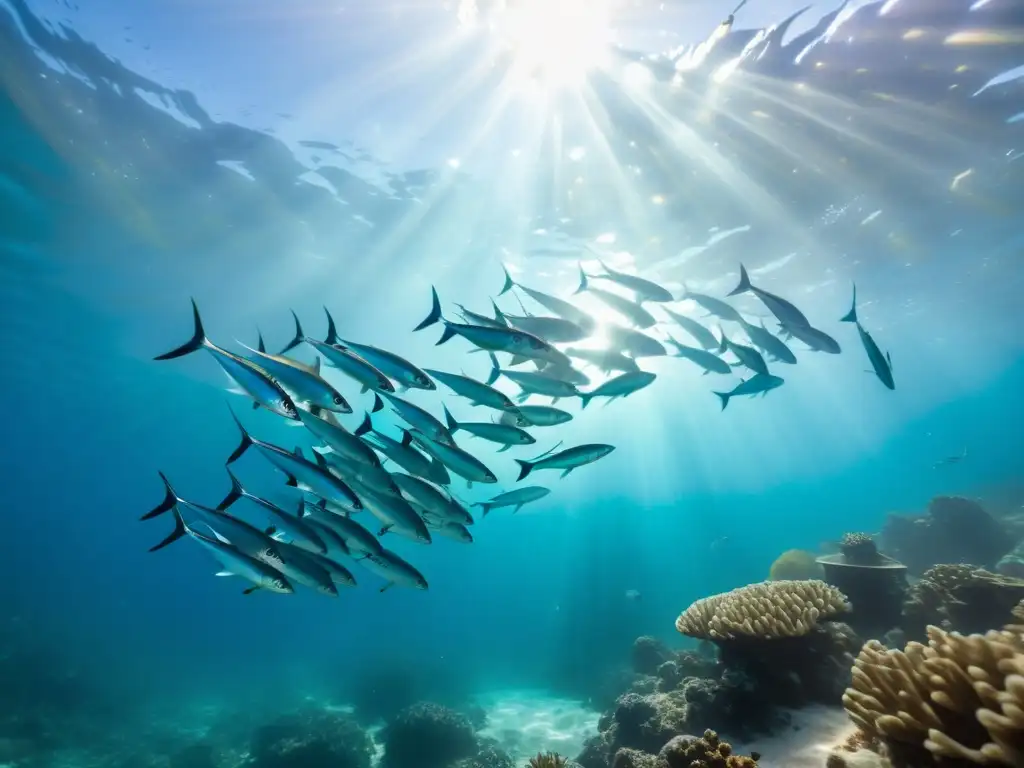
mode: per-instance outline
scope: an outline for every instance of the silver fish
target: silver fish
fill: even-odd
[[[236,424],[241,433],[241,442],[225,463],[232,464],[237,460],[252,446],[256,446],[267,460],[287,476],[287,485],[310,493],[341,505],[350,505],[358,510],[362,508],[359,499],[352,490],[318,463],[313,463],[304,458],[300,452],[294,453],[252,437],[245,429],[233,409],[229,409]],[[319,462],[322,457],[316,454]]]
[[[591,392],[579,394],[582,402],[581,407],[585,409],[592,399],[596,397],[610,397],[609,402],[626,397],[652,384],[656,378],[656,374],[642,371],[621,374],[605,382]]]
[[[834,354],[841,354],[841,348],[837,341],[826,333],[812,326],[794,325],[780,325],[780,332],[784,338],[796,338],[805,343],[811,350]]]
[[[378,539],[367,529],[351,518],[330,512],[325,501],[321,500],[317,505],[306,501],[304,512],[304,519],[311,519],[328,527],[339,535],[353,554],[364,553],[375,553],[381,551],[382,546]]]
[[[568,320],[558,317],[548,317],[527,315],[519,316],[502,313],[501,317],[505,319],[510,326],[534,335],[550,343],[567,343],[580,341],[591,335],[578,325]]]
[[[447,386],[458,395],[468,399],[475,405],[485,406],[496,410],[507,411],[513,411],[517,408],[510,398],[502,392],[489,385],[466,376],[448,373],[432,369],[426,369],[429,374]]]
[[[343,339],[338,339],[338,345],[353,350],[389,377],[400,384],[404,388],[412,389],[435,390],[436,385],[425,372],[407,360],[398,355],[371,345],[357,343]]]
[[[288,536],[290,540],[308,550],[323,554],[327,553],[327,545],[315,530],[301,520],[299,516],[290,514],[275,504],[246,490],[231,469],[226,467],[233,487],[215,509],[223,512],[240,499],[245,498],[263,508],[269,515],[275,528]],[[304,502],[300,499],[298,507],[301,511]]]
[[[375,452],[361,440],[340,425],[324,418],[307,412],[300,412],[298,417],[314,436],[328,446],[340,456],[372,466],[380,466],[380,461]]]
[[[457,431],[462,430],[482,439],[499,444],[503,446],[498,452],[503,452],[514,446],[534,444],[536,440],[528,433],[516,426],[486,422],[458,422],[452,415],[445,405],[443,408],[449,432],[453,434]]]
[[[645,357],[664,356],[666,352],[665,348],[659,341],[639,331],[615,325],[609,325],[605,327],[604,332],[607,336],[611,347],[628,354],[634,358]]]
[[[520,471],[517,481],[521,481],[534,471],[540,469],[562,469],[561,479],[565,477],[578,468],[598,460],[615,450],[615,446],[604,444],[584,444],[533,460],[516,460],[520,467]]]
[[[365,558],[359,561],[361,565],[379,576],[387,582],[379,591],[383,592],[396,585],[422,590],[428,590],[428,583],[424,576],[413,566],[391,551],[384,549],[380,552],[370,554]]]
[[[661,308],[669,317],[673,321],[689,334],[704,350],[716,350],[719,345],[718,341],[710,330],[697,321],[685,316],[666,307]]]
[[[754,346],[777,361],[790,364],[796,364],[797,360],[794,354],[784,342],[773,334],[762,325],[757,326],[743,320],[742,327]]]
[[[581,279],[580,286],[575,293],[586,291],[593,295],[625,318],[634,325],[641,328],[649,328],[656,324],[657,320],[638,303],[618,294],[589,286],[586,275],[581,265],[579,269]]]
[[[496,483],[498,478],[483,463],[456,445],[451,445],[438,442],[421,433],[413,431],[411,435],[413,440],[429,453],[451,470],[471,483],[475,482],[484,483]]]
[[[480,506],[484,517],[492,510],[507,507],[514,507],[513,513],[518,512],[525,504],[539,500],[550,494],[550,490],[540,486],[527,486],[500,494],[488,501],[475,503],[474,506]]]
[[[711,352],[686,345],[681,343],[669,335],[668,341],[676,348],[677,352],[675,356],[687,359],[704,369],[704,374],[711,372],[722,374],[728,374],[732,372],[731,366],[725,361]],[[719,346],[719,342],[715,341],[716,350]]]
[[[539,405],[519,405],[516,411],[503,413],[498,423],[509,424],[521,427],[533,426],[538,427],[547,427],[554,426],[571,421],[573,417],[571,413],[551,406]]]
[[[392,406],[394,410],[400,417],[414,428],[440,442],[453,443],[453,438],[443,423],[422,408],[394,395],[386,394],[384,396]]]
[[[280,355],[275,355],[241,344],[244,348],[257,357],[256,363],[271,374],[286,390],[293,394],[294,398],[317,407],[342,413],[352,413],[352,408],[343,396],[329,383],[319,375],[319,357],[313,367]]]
[[[425,478],[442,485],[447,485],[451,479],[442,465],[425,456],[412,445],[412,438],[408,431],[404,429],[401,441],[397,441],[375,430],[370,415],[366,414],[362,423],[354,434],[361,436],[373,447],[410,474]]]
[[[279,570],[291,583],[303,585],[321,594],[337,597],[338,593],[331,571],[320,564],[315,555],[294,544],[281,541],[277,542],[284,556],[284,563]]]
[[[708,314],[716,316],[722,319],[737,322],[741,322],[743,318],[740,314],[732,305],[725,301],[709,295],[691,291],[684,284],[684,293],[682,297],[683,300],[692,300],[708,312]]]
[[[389,532],[418,543],[428,544],[432,542],[431,535],[420,517],[404,498],[381,493],[366,486],[356,485],[357,492],[359,493],[365,508],[372,513],[383,526],[378,535],[382,536]]]
[[[208,350],[228,376],[234,381],[260,406],[291,420],[298,420],[296,405],[292,398],[278,382],[263,368],[251,361],[229,352],[212,343],[206,336],[196,302],[192,299],[194,330],[192,338],[184,344],[153,359],[158,360],[169,360],[184,356],[204,348]]]
[[[454,304],[459,310],[459,314],[466,323],[488,327],[499,328],[506,328],[509,324],[503,320],[486,316],[469,310],[464,305],[458,304]]]
[[[337,454],[323,456],[329,470],[358,493],[354,486],[361,485],[377,492],[394,496],[400,496],[400,492],[389,472],[379,466],[373,466],[363,463],[349,460]]]
[[[446,496],[432,485],[417,477],[400,473],[394,473],[393,479],[414,508],[421,507],[430,513],[441,518],[466,525],[472,525],[474,522],[472,517],[464,507],[452,498]]]
[[[426,519],[426,523],[429,529],[437,534],[462,543],[473,543],[473,536],[467,528],[459,523],[445,520],[431,516]]]
[[[503,295],[514,288],[517,288],[535,301],[560,317],[573,323],[589,334],[593,332],[597,324],[595,319],[572,303],[543,292],[529,288],[515,282],[511,276],[507,268],[503,266],[505,281],[503,288],[498,295]]]
[[[614,270],[607,266],[602,260],[597,259],[604,271],[602,275],[585,275],[581,265],[580,269],[585,282],[586,278],[607,280],[615,283],[635,293],[638,301],[669,302],[675,301],[673,295],[665,288],[654,282],[638,276]],[[580,290],[586,290],[585,284]]]
[[[754,293],[776,317],[781,325],[788,327],[797,326],[803,326],[810,327],[810,322],[797,307],[787,300],[769,292],[752,285],[745,267],[740,263],[740,274],[739,285],[728,294],[730,296],[748,292]]]
[[[292,311],[295,324],[295,336],[281,351],[282,355],[303,343],[309,344],[335,367],[354,380],[362,385],[362,392],[370,390],[385,392],[394,392],[395,388],[389,378],[381,371],[350,349],[337,345],[337,331],[332,317],[325,307],[328,321],[328,331],[324,341],[319,341],[306,336],[296,313]]]
[[[759,395],[763,397],[770,391],[781,386],[785,382],[782,378],[769,374],[757,374],[738,385],[728,393],[718,392],[713,393],[721,400],[721,409],[725,410],[730,399],[737,396],[752,396]]]
[[[635,360],[615,350],[609,349],[582,349],[568,348],[565,353],[570,357],[583,360],[605,373],[615,371],[627,372],[639,370],[638,366]]]
[[[852,305],[850,311],[842,318],[840,322],[850,322],[856,325],[862,344],[867,354],[875,374],[884,385],[891,390],[895,390],[895,385],[892,370],[891,357],[887,354],[883,354],[869,333],[862,327],[857,316],[856,307],[856,286],[854,283]]]
[[[498,365],[497,359],[492,355],[492,372],[487,383],[493,383],[501,375],[516,383],[521,389],[520,402],[532,394],[551,396],[556,403],[560,398],[579,395],[578,389],[575,384],[538,372],[515,371],[507,369],[501,369]]]
[[[353,573],[347,568],[329,557],[312,553],[308,553],[313,562],[328,572],[332,581],[336,585],[340,585],[348,587],[353,587],[357,586],[357,581]]]
[[[720,347],[720,352],[730,351],[735,354],[741,364],[757,374],[768,375],[768,370],[767,365],[762,356],[757,350],[751,347],[730,341],[721,326],[719,330],[721,336]]]

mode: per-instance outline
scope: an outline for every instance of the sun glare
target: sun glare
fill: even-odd
[[[579,83],[589,71],[601,65],[607,53],[611,32],[610,21],[612,0],[510,0],[493,19],[493,29],[515,58],[515,65],[520,74],[528,78],[538,78],[551,85],[570,85]]]

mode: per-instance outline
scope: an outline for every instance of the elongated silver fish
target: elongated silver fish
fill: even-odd
[[[582,403],[581,407],[585,409],[592,399],[596,397],[608,397],[610,402],[620,398],[624,398],[648,386],[654,382],[656,375],[650,372],[639,371],[635,372],[624,373],[605,382],[591,392],[585,393],[581,392],[580,396]]]
[[[452,498],[448,497],[432,485],[421,479],[413,476],[400,473],[396,473],[392,475],[394,481],[414,506],[418,505],[438,517],[465,525],[472,525],[474,522],[472,517],[464,507]]]
[[[568,348],[565,353],[570,357],[583,360],[606,373],[616,371],[627,372],[639,370],[637,363],[634,359],[626,356],[617,350],[609,349],[584,349]]]
[[[310,345],[339,370],[362,385],[362,391],[395,392],[395,387],[387,376],[373,365],[350,349],[337,345],[338,336],[333,318],[326,309],[328,323],[327,335],[324,341],[319,341],[306,336],[296,313],[292,310],[295,326],[295,335],[282,351],[282,355],[303,343]]]
[[[608,280],[634,292],[638,301],[665,302],[675,301],[673,295],[662,286],[650,280],[634,275],[614,270],[606,265],[603,260],[597,259],[605,273],[598,275],[586,275],[581,265],[580,269],[583,278]],[[586,286],[582,285],[580,290],[586,290]]]
[[[663,345],[655,339],[639,331],[615,325],[609,325],[604,328],[604,332],[608,339],[611,347],[635,358],[643,357],[664,356],[666,351]]]
[[[887,354],[883,354],[869,333],[861,325],[858,318],[856,308],[856,286],[854,283],[852,305],[850,311],[841,318],[841,322],[855,323],[862,343],[875,374],[884,385],[891,390],[895,390],[895,385],[892,370],[891,357]]]
[[[231,464],[238,460],[250,447],[256,446],[266,459],[287,476],[287,485],[310,493],[341,505],[350,505],[357,510],[362,508],[359,499],[353,491],[321,465],[309,461],[299,453],[291,453],[279,447],[252,437],[245,429],[232,408],[228,408],[241,434],[240,444],[227,460],[226,464]]]
[[[495,328],[504,328],[509,324],[503,320],[489,317],[485,315],[468,310],[464,305],[459,304],[455,304],[459,311],[459,315],[466,323]]]
[[[403,497],[380,493],[366,486],[356,484],[356,489],[362,499],[364,507],[374,515],[383,526],[378,535],[382,536],[389,532],[418,543],[428,544],[432,542],[431,535],[420,517]]]
[[[430,375],[450,388],[454,393],[468,399],[474,405],[483,406],[502,411],[516,411],[516,406],[509,397],[502,392],[489,385],[466,376],[448,373],[432,369],[426,369]]]
[[[187,525],[176,505],[172,510],[175,520],[177,534],[171,541],[187,535],[210,552],[224,569],[216,575],[221,576],[238,575],[254,585],[243,591],[246,595],[260,588],[273,593],[286,594],[294,593],[294,589],[288,580],[280,571],[264,562],[244,553],[231,543],[215,536],[209,537],[199,533]]]
[[[741,364],[757,374],[768,375],[769,371],[762,355],[754,348],[734,342],[729,340],[724,330],[720,326],[719,331],[721,336],[720,347],[720,352],[724,352],[729,351],[735,354]]]
[[[473,543],[473,537],[470,531],[466,527],[459,523],[438,518],[428,514],[425,518],[425,522],[428,527],[433,533],[458,542],[468,544]]]
[[[343,339],[338,339],[337,343],[341,346],[353,350],[381,371],[399,384],[401,388],[412,389],[435,390],[437,386],[424,371],[399,355],[371,345],[358,343]],[[333,324],[333,320],[328,312],[329,321]]]
[[[796,364],[797,360],[794,354],[784,342],[762,325],[758,326],[743,320],[742,327],[753,345],[765,354],[770,356],[775,361],[791,364]]]
[[[841,347],[835,339],[823,331],[812,326],[794,325],[780,325],[780,333],[785,338],[796,338],[805,343],[811,350],[824,352],[830,354],[841,354]]]
[[[756,287],[751,282],[744,266],[740,263],[740,277],[738,285],[728,295],[732,296],[750,291],[755,294],[775,316],[781,325],[788,327],[797,326],[803,326],[810,327],[810,322],[798,308],[789,301],[769,292]]]
[[[440,322],[444,325],[445,329],[437,345],[443,344],[456,335],[460,335],[479,348],[491,351],[501,351],[554,363],[565,361],[565,356],[544,340],[523,331],[511,328],[500,328],[454,323],[445,319],[441,312],[440,302],[436,289],[432,288],[432,308],[430,313],[413,331],[419,331]]]
[[[249,360],[233,354],[214,344],[206,337],[196,302],[192,299],[194,330],[192,338],[184,344],[153,359],[160,361],[173,359],[187,355],[204,348],[208,350],[228,376],[240,386],[258,405],[291,420],[298,420],[296,405],[291,396],[264,368]]]
[[[722,374],[730,374],[732,370],[731,366],[714,353],[701,349],[683,344],[669,335],[668,342],[675,347],[677,352],[675,356],[687,359],[699,366],[703,369],[705,375],[710,372]],[[716,350],[720,345],[716,340],[715,344]]]
[[[596,461],[615,450],[615,446],[604,444],[584,444],[533,460],[515,460],[520,467],[520,471],[517,481],[521,481],[534,471],[540,469],[562,469],[561,479],[565,477],[577,468]]]
[[[720,399],[722,411],[726,408],[731,398],[738,396],[752,396],[759,395],[763,397],[770,391],[781,386],[785,382],[782,378],[769,374],[756,374],[740,384],[728,393],[718,392],[713,393]]]
[[[514,425],[497,424],[489,422],[458,422],[452,415],[445,405],[443,408],[449,432],[453,434],[457,431],[462,430],[482,439],[499,444],[503,446],[498,452],[503,452],[514,446],[534,444],[536,440],[528,433]]]
[[[580,265],[580,286],[575,293],[587,291],[617,312],[634,325],[641,328],[648,328],[654,326],[657,320],[638,303],[621,295],[597,288],[590,287],[587,280],[587,276]]]
[[[573,417],[570,413],[552,406],[538,405],[519,405],[516,411],[503,413],[500,418],[499,423],[510,424],[521,427],[551,427],[571,421]]]
[[[545,395],[553,398],[553,403],[564,397],[577,396],[579,392],[575,384],[540,372],[516,371],[500,368],[497,359],[491,353],[492,371],[487,383],[493,384],[500,376],[504,376],[518,385],[521,389],[520,400],[525,400],[530,394]]]
[[[338,593],[331,571],[323,566],[315,555],[294,544],[277,541],[285,561],[279,570],[291,583],[302,585],[320,594],[337,597]]]
[[[323,554],[327,552],[327,545],[315,530],[301,520],[299,516],[290,514],[275,504],[246,490],[231,469],[226,467],[233,487],[216,508],[220,511],[224,511],[242,498],[248,499],[268,513],[272,525],[286,535],[294,543],[308,550]],[[301,498],[298,506],[301,511],[303,504]]]
[[[440,443],[419,432],[411,431],[411,435],[413,440],[452,471],[470,482],[489,483],[496,483],[498,478],[482,462],[456,445]]]
[[[380,541],[368,530],[359,523],[349,517],[335,514],[329,511],[327,503],[322,500],[317,503],[306,502],[304,510],[304,519],[312,519],[328,527],[339,535],[354,555],[379,552],[383,549]]]
[[[326,454],[324,456],[328,469],[358,494],[357,486],[367,487],[376,492],[394,496],[401,496],[400,490],[394,482],[389,472],[379,466],[373,466],[363,463],[350,460],[337,454]]]
[[[735,322],[741,322],[743,318],[737,310],[729,303],[721,299],[705,294],[692,291],[684,285],[684,293],[681,298],[684,300],[691,300],[703,308],[710,315],[716,316],[723,320],[727,320]]]
[[[580,341],[587,338],[590,334],[574,322],[558,317],[550,317],[526,315],[511,315],[502,312],[501,316],[509,326],[519,329],[534,335],[550,343],[566,343]]]
[[[445,486],[451,481],[443,466],[427,457],[413,446],[412,438],[408,430],[403,430],[402,440],[398,441],[376,430],[369,414],[367,412],[362,423],[356,430],[355,434],[361,436],[374,448],[393,461],[406,472],[432,481]]]
[[[503,266],[505,281],[503,288],[498,295],[503,295],[514,288],[524,293],[536,302],[560,317],[573,323],[589,334],[593,333],[597,324],[594,318],[570,302],[540,291],[529,288],[514,281],[507,268]]]
[[[453,443],[453,438],[444,424],[427,411],[412,403],[394,395],[385,394],[384,396],[392,406],[395,412],[404,420],[414,428],[440,442]]]
[[[315,437],[327,445],[340,456],[372,466],[380,466],[380,461],[375,452],[361,440],[339,424],[311,413],[299,412],[299,419]]]
[[[665,306],[661,309],[680,327],[684,330],[705,350],[717,350],[719,346],[719,342],[711,331],[699,322],[674,311]]]
[[[352,413],[351,407],[342,395],[328,382],[320,376],[320,365],[318,357],[313,367],[280,355],[275,355],[238,343],[258,358],[253,361],[269,372],[295,399],[316,407],[343,413]]]
[[[424,576],[413,566],[390,550],[384,549],[377,553],[368,554],[366,558],[359,561],[362,566],[376,574],[387,582],[379,591],[383,593],[393,586],[402,586],[420,590],[428,590],[428,583]]]
[[[539,486],[526,486],[500,494],[488,501],[475,503],[474,506],[481,507],[483,517],[495,509],[514,506],[513,513],[518,512],[525,504],[539,500],[550,494],[550,489]]]
[[[307,553],[313,562],[328,572],[332,581],[336,585],[340,585],[348,587],[353,587],[357,586],[357,581],[354,575],[350,570],[334,560],[328,557],[314,553]]]

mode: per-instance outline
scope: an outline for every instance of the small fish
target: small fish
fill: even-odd
[[[776,295],[753,286],[744,265],[740,264],[740,273],[739,284],[727,295],[731,296],[750,291],[755,294],[775,316],[781,325],[786,327],[801,326],[810,327],[810,322],[797,307],[787,300]]]
[[[608,339],[610,347],[629,355],[633,358],[663,356],[667,353],[664,346],[658,341],[639,331],[615,325],[609,325],[604,328],[604,332]]]
[[[397,497],[401,496],[400,490],[394,482],[390,473],[381,467],[353,461],[336,454],[324,455],[328,469],[336,476],[358,493],[357,485],[367,487],[376,492]]]
[[[418,543],[430,544],[433,540],[421,518],[403,497],[380,493],[366,486],[356,485],[356,489],[359,494],[365,508],[369,511],[384,525],[378,536],[391,532]]]
[[[429,517],[426,521],[428,528],[435,533],[458,542],[468,544],[473,543],[474,539],[470,531],[460,523]]]
[[[731,366],[717,355],[711,352],[686,345],[681,343],[670,335],[668,340],[676,349],[676,357],[687,359],[704,369],[704,374],[712,373],[727,374],[732,372]],[[715,342],[715,348],[719,348],[719,342]]]
[[[353,587],[357,586],[357,581],[353,573],[334,560],[326,556],[313,553],[307,553],[314,563],[326,571],[335,585],[340,585],[348,587]]]
[[[407,360],[398,355],[371,345],[357,343],[339,338],[336,343],[343,348],[351,349],[390,378],[399,383],[402,388],[411,389],[436,390],[436,385],[425,372]]]
[[[329,511],[327,503],[322,500],[315,504],[307,501],[304,508],[304,519],[312,519],[328,527],[340,536],[353,554],[378,553],[382,550],[382,546],[378,539],[368,530],[356,521],[348,517],[335,514]]]
[[[433,462],[414,447],[410,433],[404,429],[402,440],[398,441],[375,430],[370,416],[367,412],[362,423],[354,434],[361,436],[376,450],[380,452],[410,474],[435,481],[444,486],[450,481],[445,471],[442,475]]]
[[[656,374],[642,371],[624,373],[603,383],[596,389],[588,393],[581,392],[579,396],[582,402],[581,407],[585,409],[592,399],[596,397],[610,397],[609,402],[626,397],[652,384],[656,378]]]
[[[617,371],[624,372],[632,372],[640,369],[634,359],[626,356],[617,350],[609,349],[582,349],[568,348],[565,353],[570,357],[583,360],[605,373]]]
[[[557,317],[519,316],[502,314],[508,325],[534,335],[550,343],[568,343],[580,341],[591,335],[582,328],[571,321]]]
[[[949,456],[939,460],[932,466],[936,468],[943,466],[958,464],[965,460],[967,458],[968,452],[966,445],[960,455]]]
[[[466,323],[495,328],[505,328],[509,325],[506,321],[495,318],[492,318],[469,310],[463,305],[459,304],[455,304],[459,311],[458,313]]]
[[[587,276],[580,265],[580,285],[576,293],[587,291],[617,312],[634,325],[640,328],[649,328],[656,324],[657,320],[638,303],[618,294],[588,286]]]
[[[853,299],[850,311],[841,318],[841,322],[848,322],[855,323],[862,343],[875,374],[884,385],[891,390],[895,390],[895,385],[892,370],[891,358],[888,353],[883,354],[869,333],[862,327],[857,316],[856,307],[856,287],[854,283],[853,290]]]
[[[750,396],[759,395],[763,397],[770,391],[781,386],[785,382],[782,378],[769,374],[756,374],[750,378],[742,382],[731,391],[727,393],[717,392],[713,393],[721,400],[721,407],[724,412],[731,397],[742,396]]]
[[[526,486],[500,494],[485,502],[477,502],[473,505],[481,507],[483,517],[495,509],[514,506],[513,513],[518,512],[525,504],[539,500],[550,494],[550,489],[539,486]]]
[[[380,466],[380,461],[375,452],[361,440],[337,423],[316,415],[302,411],[299,415],[300,420],[315,437],[324,443],[340,456],[372,466]]]
[[[514,281],[507,268],[503,266],[505,281],[503,288],[498,295],[503,295],[514,288],[517,288],[538,303],[557,315],[575,324],[589,334],[593,333],[597,324],[593,317],[569,302],[546,293],[528,288]]]
[[[254,438],[246,431],[233,409],[228,408],[241,434],[241,442],[225,463],[231,464],[238,460],[251,446],[256,446],[266,459],[287,476],[287,485],[310,493],[341,505],[350,505],[357,510],[362,508],[360,501],[352,490],[318,463],[311,462],[304,458],[300,452],[292,453],[279,447]]]
[[[513,371],[508,369],[501,369],[496,358],[492,352],[492,373],[488,380],[488,384],[492,384],[502,375],[514,382],[521,388],[520,401],[524,400],[531,395],[545,395],[553,398],[553,403],[564,397],[578,396],[579,392],[575,384],[538,372]]]
[[[690,291],[685,285],[682,300],[692,300],[704,309],[710,315],[716,316],[721,319],[730,321],[739,322],[743,319],[739,312],[729,303],[709,295]]]
[[[678,325],[685,331],[705,350],[709,351],[718,349],[719,343],[710,330],[697,321],[676,312],[666,307],[662,307],[662,310]]]
[[[483,406],[502,411],[515,411],[516,407],[510,398],[502,392],[487,384],[463,375],[453,374],[431,369],[426,369],[430,375],[450,388],[454,393],[470,400],[473,405]]]
[[[313,367],[280,355],[275,355],[241,344],[244,348],[257,357],[256,363],[271,374],[294,398],[313,406],[342,413],[352,413],[351,406],[341,394],[328,382],[320,376],[320,361],[318,357]],[[261,335],[259,347],[264,347]]]
[[[496,483],[498,478],[480,461],[454,444],[446,444],[435,441],[422,433],[411,431],[412,439],[426,451],[451,470],[471,483]]]
[[[321,594],[337,597],[338,593],[331,571],[326,568],[317,560],[315,555],[298,546],[282,541],[277,541],[284,558],[284,563],[279,570],[291,583],[305,586]]]
[[[259,589],[278,594],[292,594],[294,589],[285,576],[279,571],[266,563],[246,554],[229,542],[215,537],[208,537],[194,530],[186,524],[176,505],[172,510],[175,520],[177,534],[172,541],[187,535],[210,552],[224,569],[217,576],[238,575],[254,585],[245,591],[246,594]]]
[[[626,599],[631,601],[638,602],[642,599],[642,595],[639,591],[634,589],[630,589],[625,592]]]
[[[434,440],[450,444],[454,442],[450,433],[443,423],[422,408],[394,395],[384,393],[385,397],[399,416],[414,428],[425,434]]]
[[[303,343],[309,344],[335,367],[360,384],[363,392],[370,390],[385,392],[395,392],[395,387],[384,373],[351,350],[337,345],[337,331],[332,317],[325,307],[328,321],[327,335],[324,341],[318,341],[305,335],[297,314],[292,310],[295,326],[295,334],[292,340],[281,350],[282,355]]]
[[[634,292],[638,301],[665,302],[674,302],[673,294],[657,283],[638,276],[613,270],[598,258],[599,263],[604,271],[602,275],[586,275],[581,265],[580,269],[584,280],[587,278],[608,280]],[[586,290],[585,285],[581,290]]]
[[[393,480],[410,502],[421,507],[435,516],[447,520],[471,526],[474,522],[472,517],[464,507],[452,498],[446,496],[432,485],[417,477],[400,473],[393,473]]]
[[[254,400],[256,404],[293,421],[298,419],[298,410],[291,396],[285,390],[266,370],[255,363],[225,350],[214,344],[206,337],[196,302],[192,299],[194,326],[193,337],[186,343],[168,352],[153,358],[159,361],[172,359],[184,356],[203,348],[207,349],[230,378]]]
[[[751,343],[762,352],[770,356],[773,360],[789,364],[796,364],[797,360],[794,354],[784,342],[769,331],[763,325],[757,326],[743,320],[742,326]]]
[[[458,422],[452,415],[445,405],[443,408],[449,433],[453,434],[457,431],[462,430],[482,439],[499,444],[503,446],[498,452],[503,452],[514,446],[534,444],[536,440],[528,433],[516,426],[486,422]]]
[[[523,427],[550,427],[569,422],[573,419],[572,413],[550,406],[540,405],[519,405],[515,411],[503,413],[499,419],[499,423]]]
[[[327,545],[314,529],[303,522],[299,516],[290,514],[275,504],[246,490],[229,467],[226,467],[233,487],[215,509],[223,512],[240,499],[245,498],[263,508],[269,515],[275,528],[287,535],[292,542],[308,550],[322,554],[327,554]],[[303,503],[301,499],[298,505],[301,511]]]
[[[741,364],[757,374],[765,375],[769,374],[766,362],[761,354],[755,348],[730,341],[721,326],[719,330],[721,337],[719,351],[724,352],[729,351],[735,354]]]
[[[796,338],[804,342],[811,350],[834,354],[841,354],[841,348],[836,340],[824,332],[811,326],[789,325],[780,325],[780,331],[784,338]]]
[[[564,382],[573,384],[577,386],[587,386],[590,382],[590,378],[583,372],[570,365],[546,365],[541,370],[544,375]]]
[[[533,471],[541,469],[562,469],[561,479],[565,477],[577,468],[596,461],[615,450],[615,446],[604,444],[584,444],[541,458],[528,461],[516,459],[520,467],[520,471],[517,481],[522,481]]]
[[[394,553],[386,549],[382,549],[379,553],[368,554],[366,558],[359,561],[361,565],[379,576],[387,582],[379,591],[383,592],[394,586],[403,586],[421,590],[428,590],[428,583],[424,576],[410,564]]]
[[[545,341],[526,332],[510,328],[498,328],[455,323],[447,320],[442,316],[439,298],[436,289],[432,289],[432,308],[430,313],[413,331],[419,331],[440,322],[446,327],[441,338],[436,344],[441,346],[456,335],[462,336],[479,348],[490,351],[502,351],[554,363],[562,362],[566,357]]]

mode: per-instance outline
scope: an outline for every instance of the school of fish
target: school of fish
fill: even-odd
[[[215,507],[182,498],[162,471],[164,498],[142,520],[171,515],[175,528],[149,551],[157,551],[181,539],[191,539],[210,553],[221,566],[218,576],[237,576],[247,584],[242,592],[293,593],[299,586],[336,598],[340,588],[357,586],[357,572],[366,571],[383,581],[382,592],[394,586],[426,590],[429,582],[416,567],[384,546],[392,537],[430,545],[436,536],[472,544],[470,506],[480,507],[482,517],[499,508],[518,510],[549,495],[549,487],[523,484],[469,506],[451,490],[455,475],[471,486],[499,482],[489,463],[460,445],[455,435],[474,437],[498,446],[495,453],[535,444],[540,432],[573,420],[572,412],[555,406],[561,400],[579,400],[581,412],[595,399],[619,400],[650,386],[657,376],[640,368],[642,358],[671,355],[688,361],[708,374],[729,374],[741,367],[751,374],[729,391],[714,391],[724,411],[733,397],[763,396],[785,383],[768,365],[798,363],[787,341],[799,340],[807,351],[840,354],[839,342],[813,325],[793,303],[754,285],[742,264],[738,286],[728,295],[754,294],[777,320],[777,332],[749,321],[726,299],[685,290],[679,298],[655,281],[610,268],[599,259],[600,273],[590,275],[580,263],[577,294],[587,292],[625,320],[625,325],[599,325],[607,344],[601,349],[572,346],[593,336],[600,323],[570,301],[520,284],[507,271],[499,296],[516,294],[522,314],[505,313],[492,298],[492,314],[478,314],[456,303],[455,319],[444,316],[438,291],[432,289],[430,312],[414,331],[441,326],[439,345],[458,337],[489,356],[492,371],[486,380],[417,365],[385,349],[339,337],[334,318],[326,308],[327,331],[323,341],[307,336],[295,311],[293,340],[278,354],[268,353],[261,333],[256,349],[239,343],[241,354],[218,346],[207,337],[197,305],[193,299],[193,335],[186,343],[154,359],[172,360],[206,349],[250,403],[304,429],[315,445],[309,452],[279,446],[251,435],[235,407],[228,407],[239,434],[239,445],[224,463],[230,490]],[[519,483],[538,471],[557,469],[563,477],[614,452],[614,445],[597,443],[562,446],[562,442],[531,459],[516,459]],[[294,501],[282,505],[251,492],[238,478],[233,464],[250,451],[282,475]],[[443,402],[439,414],[409,400],[408,391],[437,391],[438,385],[489,413],[479,421],[458,421]],[[852,307],[840,321],[854,324],[874,374],[888,389],[895,389],[891,360],[859,322],[854,285]],[[355,430],[342,426],[337,414],[354,414],[352,403],[323,374],[323,362],[372,401]],[[666,305],[687,300],[716,322],[718,335],[704,323]],[[233,510],[243,500],[261,513],[266,525],[253,525]],[[387,407],[398,422],[389,435],[373,418]],[[314,352],[309,364],[287,354],[304,345]],[[514,399],[494,386],[502,378],[520,389]],[[609,377],[592,387],[587,367]],[[545,316],[526,310],[526,299],[550,312]],[[723,329],[725,323],[744,333],[743,342]],[[679,342],[675,330],[686,332],[693,344]],[[550,397],[550,405],[526,401]],[[658,325],[662,339],[650,333]]]

